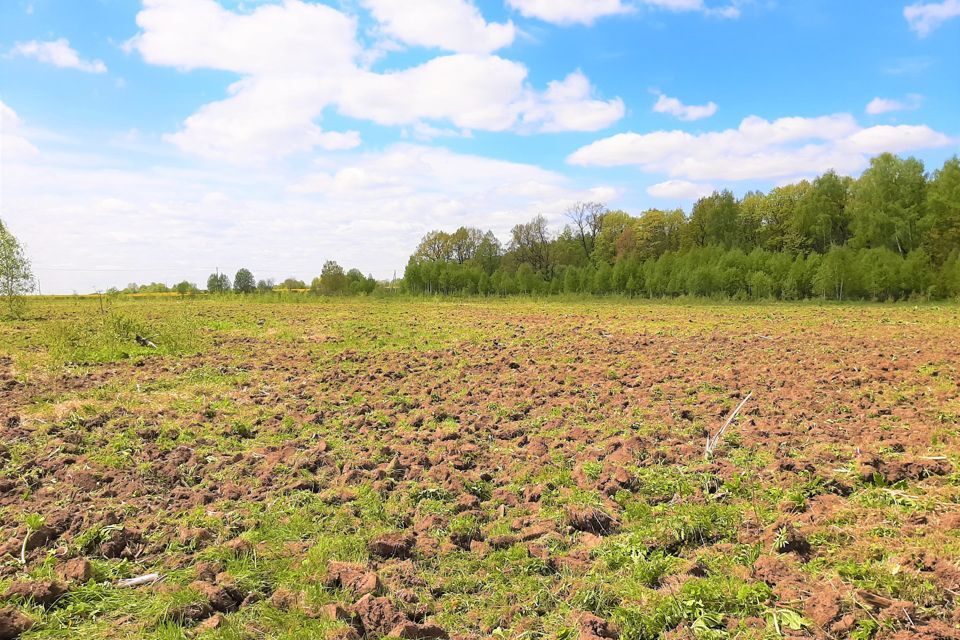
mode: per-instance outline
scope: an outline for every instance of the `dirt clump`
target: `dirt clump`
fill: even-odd
[[[400,559],[405,559],[410,557],[415,544],[415,540],[413,536],[408,533],[400,532],[395,532],[378,536],[372,539],[368,544],[368,549],[372,556],[383,559],[395,558]]]
[[[578,640],[597,640],[616,639],[620,636],[618,628],[613,624],[595,615],[588,613],[580,614],[577,622],[579,631]]]
[[[367,570],[361,565],[352,563],[336,562],[330,562],[327,568],[324,584],[329,587],[339,587],[350,591],[358,597],[376,592],[380,587],[380,581],[376,573]]]
[[[10,606],[0,608],[0,640],[17,640],[20,636],[31,628],[33,624],[33,620],[22,613],[15,608]]]
[[[609,534],[617,530],[619,526],[619,522],[614,517],[602,510],[591,507],[569,507],[566,512],[567,523],[576,530],[599,535]]]
[[[20,581],[12,583],[3,595],[3,599],[10,600],[19,600],[25,602],[31,602],[46,607],[52,606],[62,596],[67,592],[67,587],[58,581],[50,580],[40,580],[36,581]]]
[[[407,616],[395,607],[390,599],[386,597],[375,597],[369,594],[354,603],[352,609],[358,618],[366,635],[374,637],[385,636],[398,626],[409,622]]]
[[[413,622],[403,622],[394,627],[386,637],[389,638],[400,638],[420,640],[446,640],[449,636],[446,631],[437,625],[433,624],[421,624]]]

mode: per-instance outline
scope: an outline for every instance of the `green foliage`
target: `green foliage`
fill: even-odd
[[[233,289],[236,293],[253,293],[256,289],[256,283],[253,275],[247,268],[241,268],[236,273],[234,278]]]
[[[578,203],[567,212],[571,223],[557,234],[547,229],[543,217],[513,227],[509,245],[503,250],[490,234],[464,227],[451,234],[437,230],[427,234],[411,257],[404,274],[404,288],[411,293],[470,295],[616,294],[653,297],[696,296],[748,300],[821,298],[835,300],[899,300],[912,297],[932,298],[960,296],[960,159],[949,159],[928,183],[921,162],[885,154],[874,158],[869,169],[856,181],[829,171],[812,181],[777,187],[768,193],[750,192],[738,200],[727,190],[697,200],[688,218],[680,211],[648,210],[636,218],[622,211],[609,211],[599,203]],[[482,261],[476,258],[481,241],[489,248]]]
[[[21,244],[0,219],[0,293],[6,304],[8,313],[15,318],[21,314],[24,303],[24,295],[32,292],[36,288],[30,262]]]

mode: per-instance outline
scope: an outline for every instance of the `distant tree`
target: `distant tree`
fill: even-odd
[[[256,282],[252,273],[247,268],[241,268],[235,274],[233,286],[233,290],[238,293],[252,293],[256,288]]]
[[[308,287],[304,281],[291,277],[286,279],[281,283],[280,287],[287,290],[305,289]]]
[[[30,263],[21,244],[0,219],[0,294],[5,300],[10,314],[15,317],[19,316],[22,311],[24,303],[24,295],[33,292],[35,286],[35,282]]]
[[[739,206],[731,191],[721,191],[700,199],[695,203],[691,215],[690,225],[693,233],[690,237],[690,246],[704,246],[710,244],[731,248],[741,246],[738,226]]]
[[[348,281],[343,269],[336,261],[327,260],[324,264],[321,272],[319,286],[320,293],[328,295],[339,295],[345,293],[348,285]]]
[[[537,215],[531,222],[515,225],[511,231],[511,238],[510,249],[515,255],[519,263],[528,263],[541,275],[548,278],[552,275],[552,269],[553,265],[550,259],[551,237],[545,218],[541,215]]]
[[[575,235],[579,239],[585,258],[590,259],[594,250],[594,243],[603,223],[603,219],[607,212],[606,206],[598,202],[577,202],[566,210],[565,215],[571,221]]]
[[[805,245],[820,253],[825,253],[832,246],[839,246],[845,244],[849,238],[849,229],[850,223],[847,205],[851,182],[850,178],[838,176],[834,171],[829,171],[814,180],[809,190],[803,195],[793,225],[794,232],[804,240]]]
[[[453,254],[452,239],[450,234],[437,230],[428,232],[422,239],[417,248],[414,254],[418,259],[423,260],[439,262],[445,262],[450,260]]]
[[[920,224],[924,214],[926,183],[923,164],[915,158],[902,159],[886,152],[872,159],[869,167],[853,185],[849,204],[854,243],[856,247],[887,247],[905,256],[921,244]]]
[[[637,222],[634,237],[633,250],[637,252],[640,259],[655,258],[666,252],[680,250],[680,235],[685,223],[683,211],[679,209],[664,211],[652,209],[642,213]],[[620,254],[630,254],[628,247],[622,245]]]
[[[261,279],[256,283],[256,288],[259,293],[265,293],[269,292],[273,290],[275,285],[273,279]]]
[[[449,236],[450,248],[453,260],[459,264],[463,264],[473,259],[484,237],[483,233],[480,229],[464,227],[461,227]]]
[[[208,277],[207,284],[207,291],[210,293],[223,293],[231,291],[231,285],[229,277],[227,274],[219,273],[213,273]]]
[[[472,260],[475,265],[482,269],[485,274],[489,275],[493,273],[499,265],[502,255],[502,247],[500,242],[491,231],[487,231],[483,235],[475,249]]]
[[[182,296],[194,293],[198,290],[196,285],[185,280],[181,282],[176,284],[173,288],[176,292]]]
[[[602,216],[600,229],[595,235],[593,241],[594,248],[591,256],[594,262],[612,264],[617,256],[617,245],[622,236],[627,235],[625,244],[633,245],[633,230],[635,219],[623,211],[608,211]]]

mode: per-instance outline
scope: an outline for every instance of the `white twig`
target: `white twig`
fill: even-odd
[[[712,437],[708,435],[705,453],[705,459],[709,459],[724,433],[752,395],[752,390],[743,399],[727,419],[726,421],[716,434],[716,435]]]
[[[118,581],[115,586],[123,588],[140,586],[154,583],[162,579],[161,575],[157,573],[152,573],[136,577]]]

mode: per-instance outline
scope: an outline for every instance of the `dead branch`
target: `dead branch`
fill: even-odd
[[[752,395],[752,390],[743,399],[730,415],[722,426],[714,436],[707,436],[707,440],[705,452],[705,459],[709,459],[712,455],[715,448],[727,429]]]

